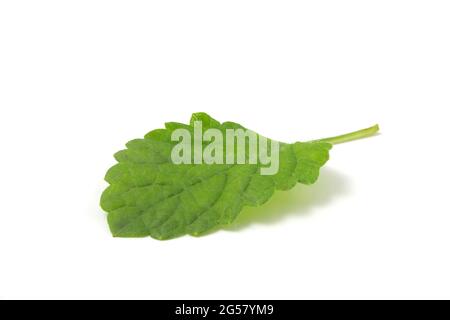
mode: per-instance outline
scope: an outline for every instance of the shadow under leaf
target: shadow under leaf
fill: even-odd
[[[348,193],[350,188],[348,179],[332,169],[327,168],[323,169],[319,178],[315,184],[308,186],[299,184],[289,191],[277,191],[269,201],[263,205],[258,207],[245,207],[233,224],[223,228],[229,231],[237,231],[247,227],[253,224],[275,224],[288,216],[299,215],[303,216],[310,214],[317,208],[329,205],[330,202]]]

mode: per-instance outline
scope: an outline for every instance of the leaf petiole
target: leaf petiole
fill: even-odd
[[[338,144],[347,142],[372,136],[372,135],[376,134],[379,130],[379,126],[378,124],[371,127],[346,134],[317,140],[310,141],[313,142],[325,142],[335,145],[333,144]]]

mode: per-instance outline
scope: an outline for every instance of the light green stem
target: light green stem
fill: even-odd
[[[338,136],[321,139],[312,141],[313,142],[325,142],[333,144],[337,144],[351,141],[371,136],[375,134],[379,131],[379,126],[378,124],[369,128],[357,131],[342,135]]]

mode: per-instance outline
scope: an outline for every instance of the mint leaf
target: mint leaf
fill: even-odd
[[[184,129],[193,133],[196,122],[201,124],[204,129],[216,129],[224,133],[229,129],[246,129],[240,125],[230,122],[221,123],[204,113],[194,113],[189,125],[171,122],[165,124],[165,129],[158,129],[150,132],[142,139],[132,140],[126,144],[127,149],[117,152],[114,158],[119,162],[107,172],[105,179],[110,185],[101,196],[101,206],[108,214],[107,218],[111,232],[116,237],[141,237],[150,236],[160,240],[173,238],[188,234],[198,235],[233,222],[244,206],[258,206],[268,201],[276,190],[289,190],[297,183],[309,185],[318,180],[320,168],[327,162],[332,144],[343,142],[370,135],[379,130],[377,126],[347,135],[309,142],[298,142],[291,144],[279,143],[279,170],[273,175],[263,175],[261,170],[264,166],[260,159],[255,163],[249,163],[249,157],[245,157],[246,164],[174,164],[172,160],[172,151],[178,142],[172,140],[172,135],[176,129]],[[201,141],[202,148],[208,143]],[[231,156],[237,151],[233,148]],[[231,153],[224,149],[224,153]],[[269,147],[272,141],[268,140]]]

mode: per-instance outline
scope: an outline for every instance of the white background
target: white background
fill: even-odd
[[[449,114],[450,102],[450,1],[115,1],[16,1],[0,2],[0,135],[1,139],[0,276],[0,298],[147,298],[151,299],[250,298],[344,298],[450,298]],[[380,123],[381,135],[335,147],[318,183],[311,187],[300,186],[276,197],[258,210],[246,210],[234,227],[201,238],[185,237],[163,242],[151,239],[115,239],[110,235],[104,213],[98,206],[106,170],[115,163],[112,155],[127,142],[163,125],[165,121],[188,122],[191,112],[205,111],[221,121],[232,120],[280,141],[310,140],[351,131]]]

